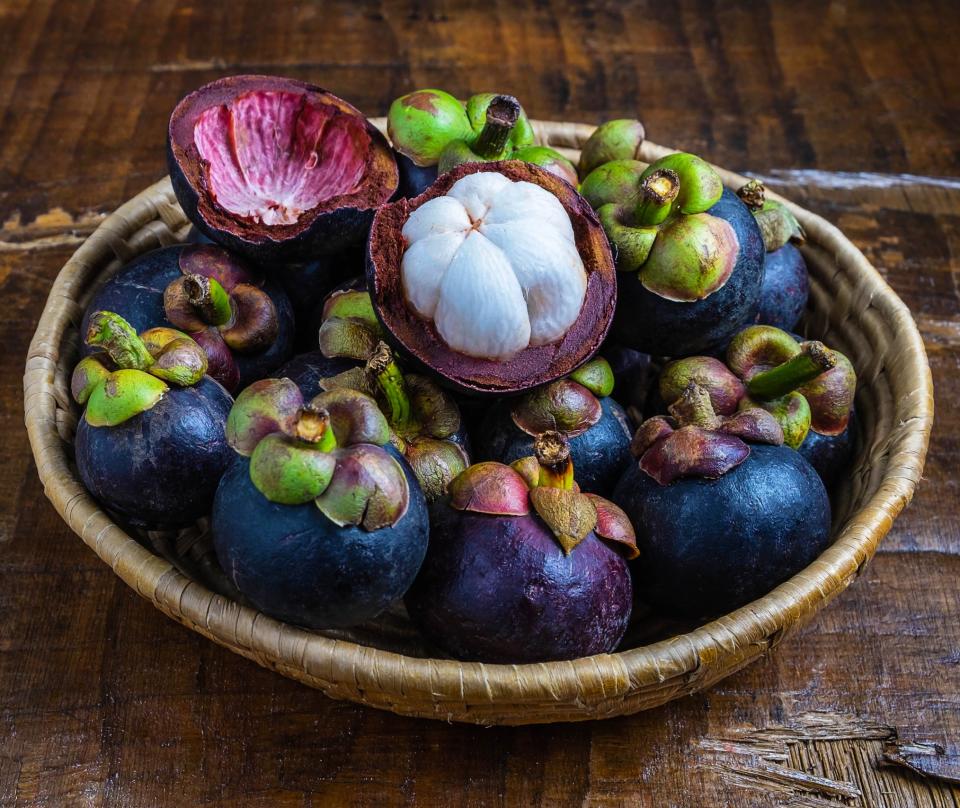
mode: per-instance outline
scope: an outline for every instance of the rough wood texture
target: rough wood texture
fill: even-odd
[[[960,801],[956,790],[875,767],[895,729],[902,741],[940,743],[952,757],[958,752],[958,559],[956,411],[959,329],[957,244],[960,183],[958,175],[957,34],[952,7],[832,4],[731,11],[695,3],[656,8],[501,8],[485,12],[370,4],[297,8],[286,15],[236,3],[222,17],[204,6],[62,5],[0,6],[0,110],[0,278],[8,305],[2,395],[8,436],[0,449],[3,512],[0,579],[0,803],[48,805],[411,803],[510,804],[952,805]],[[412,85],[439,84],[461,93],[481,85],[513,90],[535,115],[585,121],[640,111],[654,139],[700,150],[718,162],[790,183],[793,198],[835,222],[862,247],[913,309],[926,339],[941,405],[924,487],[870,566],[848,594],[768,658],[705,693],[637,717],[581,726],[484,730],[411,721],[331,701],[245,662],[168,622],[122,585],[67,529],[43,499],[19,422],[19,366],[52,276],[101,216],[161,174],[165,113],[182,92],[225,71],[271,70],[320,81],[373,113]]]

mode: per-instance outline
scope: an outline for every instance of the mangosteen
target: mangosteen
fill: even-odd
[[[320,255],[336,253],[363,240],[375,209],[393,196],[398,184],[398,172],[393,153],[382,134],[353,106],[315,85],[288,78],[244,75],[219,79],[182,98],[171,115],[168,132],[168,162],[176,198],[193,224],[210,238],[262,265],[284,262],[310,261]]]
[[[424,566],[405,599],[409,614],[429,640],[457,658],[508,663],[524,663],[568,659],[614,651],[625,633],[631,612],[632,590],[626,559],[635,555],[634,534],[624,514],[609,501],[576,489],[567,441],[560,432],[547,432],[537,438],[534,455],[508,466],[491,461],[470,466],[450,484],[449,495],[431,509],[431,540]]]
[[[423,196],[382,206],[375,217],[368,245],[367,280],[374,308],[394,344],[437,374],[447,384],[463,392],[497,394],[520,392],[565,376],[596,353],[610,325],[616,303],[616,278],[609,246],[593,211],[570,185],[538,167],[518,161],[465,164],[440,177]]]
[[[782,428],[767,411],[754,407],[723,418],[714,413],[708,392],[692,381],[671,409],[672,417],[657,416],[644,422],[635,435],[632,448],[637,461],[629,465],[611,499],[625,511],[636,530],[639,558],[633,569],[638,596],[664,615],[705,618],[729,611],[758,598],[811,563],[830,543],[830,504],[824,485],[811,465],[799,454],[783,444]]]
[[[78,363],[71,380],[71,395],[86,408],[76,430],[75,453],[77,467],[84,485],[97,500],[135,526],[151,529],[183,528],[208,512],[219,480],[232,457],[223,428],[233,400],[223,387],[205,374],[209,362],[202,348],[187,335],[169,328],[153,328],[139,335],[127,321],[113,312],[99,311],[91,316],[85,332],[86,344],[103,352],[88,355]]]
[[[795,328],[805,310],[809,294],[809,281],[807,267],[802,255],[796,246],[805,242],[805,232],[792,212],[779,201],[767,199],[764,184],[758,180],[752,180],[736,192],[753,213],[760,228],[765,247],[764,276],[756,322],[790,331]]]
[[[855,444],[856,410],[851,408],[849,421],[846,428],[838,434],[824,434],[811,427],[797,451],[814,467],[828,489],[832,491],[843,471],[847,469],[852,458]]]
[[[611,395],[629,409],[633,408],[637,411],[642,411],[659,372],[659,366],[650,355],[608,342],[602,348],[603,357],[608,361],[614,376],[614,387]],[[634,426],[644,419],[640,418]]]
[[[82,326],[85,331],[93,314],[101,310],[114,311],[129,321],[136,330],[154,326],[171,326],[190,335],[206,352],[209,363],[208,374],[233,393],[273,371],[292,355],[295,325],[291,304],[284,290],[271,280],[264,278],[236,256],[214,244],[185,244],[156,249],[137,258],[106,283],[88,306]]]
[[[724,189],[720,177],[709,164],[692,154],[673,153],[648,166],[636,160],[615,160],[596,167],[584,180],[580,190],[596,211],[615,250],[619,300],[612,335],[620,344],[657,356],[685,356],[724,344],[738,329],[756,318],[763,275],[763,243],[758,225],[746,206],[733,192]]]
[[[228,468],[217,490],[212,513],[212,533],[217,558],[230,580],[257,608],[279,619],[313,628],[347,627],[373,618],[405,592],[418,572],[426,551],[429,528],[426,500],[406,462],[388,445],[390,427],[372,399],[356,391],[338,390],[319,395],[306,404],[297,386],[287,379],[268,379],[255,383],[240,394],[227,420],[227,439],[239,456]]]
[[[419,196],[443,173],[465,163],[514,159],[536,164],[560,177],[576,187],[578,180],[576,169],[563,155],[550,148],[536,145],[534,132],[517,99],[508,95],[485,93],[474,95],[465,104],[444,91],[428,89],[412,92],[395,100],[390,107],[387,120],[388,134],[399,155],[401,197],[408,198]]]
[[[548,430],[561,431],[569,442],[571,459],[577,470],[577,481],[584,492],[608,496],[631,458],[629,449],[632,432],[624,409],[610,397],[614,383],[612,370],[605,359],[595,358],[566,377],[517,397],[499,400],[491,407],[475,435],[476,452],[479,458],[508,464],[532,454],[536,436]]]

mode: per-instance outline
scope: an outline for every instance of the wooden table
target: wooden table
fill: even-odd
[[[891,741],[939,743],[947,755],[912,754],[917,766],[947,768],[960,752],[960,274],[960,16],[954,2],[788,2],[738,8],[726,2],[567,5],[561,2],[458,4],[362,2],[262,3],[0,1],[0,282],[3,292],[0,478],[0,805],[37,806],[420,804],[424,805],[859,806],[958,805],[960,789],[878,765]],[[866,571],[845,595],[769,657],[704,693],[634,717],[580,725],[491,730],[409,719],[334,701],[255,666],[171,622],[127,588],[71,533],[44,499],[21,424],[21,364],[52,279],[71,253],[112,208],[164,174],[165,119],[180,96],[214,77],[237,72],[278,73],[321,83],[373,115],[412,87],[439,86],[459,94],[490,88],[516,93],[532,116],[588,121],[639,114],[655,141],[685,147],[733,169],[753,173],[837,224],[859,245],[911,307],[925,338],[937,388],[938,416],[924,483]]]

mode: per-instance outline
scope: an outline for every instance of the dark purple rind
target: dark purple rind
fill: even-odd
[[[332,377],[353,368],[362,367],[363,363],[356,360],[340,358],[326,358],[319,349],[295,356],[277,370],[276,377],[290,379],[301,389],[305,401],[309,401],[324,390],[320,383],[322,379]]]
[[[823,435],[811,429],[797,450],[815,469],[830,491],[848,468],[854,452],[856,431],[855,423],[856,415],[853,411],[846,429],[838,435]]]
[[[171,387],[153,407],[116,426],[92,428],[84,418],[79,420],[75,446],[77,467],[84,485],[92,495],[109,509],[122,515],[133,525],[154,529],[185,527],[209,511],[219,479],[234,455],[225,438],[224,425],[233,402],[223,386],[205,376],[196,386],[181,388]]]
[[[534,514],[521,517],[501,517],[455,511],[442,501],[433,508],[431,541],[423,568],[405,599],[409,615],[430,640],[459,659],[507,663],[526,663],[575,658],[614,651],[625,633],[631,611],[632,591],[626,560],[591,532],[567,556],[545,524]]]
[[[367,281],[374,310],[396,347],[439,376],[444,383],[459,391],[477,394],[512,394],[553,381],[566,375],[592,357],[599,349],[610,327],[616,306],[616,274],[608,241],[593,210],[564,180],[534,165],[517,161],[464,164],[441,176],[428,191],[412,200],[402,199],[380,208],[371,227],[367,252]],[[515,181],[533,182],[550,191],[557,197],[570,216],[578,249],[588,276],[586,296],[579,317],[562,340],[548,345],[525,348],[509,361],[499,361],[467,356],[450,350],[439,336],[434,325],[419,318],[405,302],[400,269],[405,246],[401,231],[411,212],[430,199],[447,193],[455,182],[465,175],[494,170]]]
[[[418,166],[407,156],[395,150],[394,155],[399,169],[399,182],[396,194],[391,201],[401,198],[411,199],[423,193],[435,182],[438,176],[438,166]]]
[[[632,458],[630,452],[631,429],[625,412],[621,406],[610,397],[600,398],[601,418],[586,431],[569,439],[575,478],[583,491],[607,496]],[[498,461],[507,464],[533,454],[534,438],[517,428],[509,414],[514,399],[499,401],[489,409],[486,416],[475,431],[473,443],[478,459]]]
[[[426,552],[429,526],[425,499],[407,465],[392,449],[388,450],[402,466],[411,493],[406,513],[394,526],[371,531],[357,526],[336,527],[313,503],[291,506],[270,502],[254,487],[249,474],[249,460],[238,457],[223,476],[213,504],[212,527],[214,545],[218,560],[230,580],[257,608],[278,619],[312,628],[348,627],[371,619],[404,593],[415,578]]]
[[[167,140],[167,161],[174,192],[188,219],[209,238],[267,268],[277,262],[310,261],[318,256],[336,253],[363,240],[377,206],[392,198],[400,179],[392,150],[384,137],[356,108],[318,86],[292,79],[267,76],[232,76],[209,83],[180,100],[171,117]],[[343,113],[359,116],[372,142],[362,188],[351,195],[333,197],[307,212],[293,225],[265,227],[239,221],[207,202],[200,194],[200,158],[193,140],[193,123],[203,110],[247,92],[270,91],[303,92],[319,103],[333,106]],[[208,220],[221,218],[220,226]]]
[[[740,244],[740,253],[730,277],[722,287],[703,300],[690,303],[669,301],[646,289],[640,281],[640,273],[617,272],[619,303],[611,334],[617,342],[639,351],[658,356],[682,357],[704,352],[720,343],[724,343],[744,325],[754,321],[758,309],[765,252],[761,235],[753,215],[732,191],[724,189],[721,199],[706,212],[727,221],[733,228]]]
[[[764,265],[764,277],[760,295],[760,305],[756,319],[756,323],[771,325],[790,332],[794,329],[805,311],[809,294],[809,281],[807,268],[801,252],[797,247],[789,243],[774,251],[765,254]]]
[[[706,618],[727,612],[760,597],[811,563],[830,544],[830,505],[825,488],[811,465],[793,450],[785,446],[754,445],[749,459],[716,480],[684,479],[663,487],[632,464],[616,487],[612,500],[627,513],[636,531],[640,557],[632,566],[638,597],[664,615]]]

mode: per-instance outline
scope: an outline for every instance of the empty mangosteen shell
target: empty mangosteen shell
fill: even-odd
[[[379,208],[370,230],[367,253],[367,281],[375,312],[396,346],[441,377],[446,384],[464,393],[501,395],[517,393],[561,378],[588,360],[598,351],[611,325],[616,306],[617,284],[615,267],[608,241],[592,208],[570,185],[555,175],[535,165],[513,160],[464,164],[443,175],[424,193],[413,199],[402,199]],[[577,320],[561,340],[547,345],[526,348],[507,361],[471,357],[452,350],[442,340],[433,323],[422,320],[406,302],[402,286],[401,263],[406,247],[401,231],[412,212],[431,199],[446,194],[459,179],[470,174],[492,171],[500,173],[513,181],[528,181],[546,189],[558,198],[570,218],[578,251],[583,261],[588,280],[584,302]]]
[[[391,198],[398,188],[399,176],[394,154],[386,139],[355,107],[318,86],[293,79],[258,75],[243,75],[223,78],[206,85],[183,98],[174,109],[168,127],[167,150],[168,167],[176,197],[187,216],[197,229],[212,240],[262,264],[278,261],[302,261],[337,252],[363,239],[376,208]],[[257,91],[304,93],[314,103],[333,107],[362,121],[371,142],[361,187],[351,194],[333,196],[302,214],[296,223],[288,225],[264,225],[245,221],[217,205],[208,195],[200,156],[194,140],[194,127],[200,114],[211,107],[229,102],[242,94]]]

